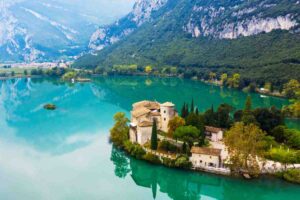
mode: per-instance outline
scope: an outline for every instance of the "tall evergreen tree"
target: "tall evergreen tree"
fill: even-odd
[[[151,140],[151,149],[153,150],[157,150],[158,145],[157,130],[157,123],[155,119],[153,121],[152,131]]]
[[[187,116],[186,113],[186,104],[185,101],[181,109],[181,117],[184,118]]]
[[[194,99],[192,99],[190,112],[193,113],[194,113],[195,110],[194,105]]]
[[[186,104],[185,113],[186,111],[185,115],[186,113],[186,118],[188,116],[190,112],[189,111],[189,106],[190,105]]]
[[[199,110],[197,106],[195,112],[198,116],[199,114]]]

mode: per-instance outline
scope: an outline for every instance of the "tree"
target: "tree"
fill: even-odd
[[[209,75],[210,81],[214,81],[216,78],[216,73],[212,72],[210,72]]]
[[[217,119],[218,127],[225,128],[231,127],[230,126],[231,124],[230,113],[233,109],[232,106],[231,106],[227,104],[221,104],[218,108],[216,115],[217,115]]]
[[[205,110],[204,117],[205,126],[206,125],[213,126],[217,126],[216,115],[215,111],[214,113],[214,109],[213,104],[210,110],[209,108],[206,112]]]
[[[252,101],[250,96],[247,97],[247,98],[243,112],[242,121],[243,122],[246,124],[256,123],[256,121],[255,117],[252,112]]]
[[[247,125],[242,122],[234,123],[234,125],[227,133],[226,131],[226,136],[224,140],[225,144],[228,148],[230,156],[231,167],[233,171],[238,173],[242,170],[246,170],[249,174],[256,175],[260,172],[259,171],[257,160],[257,156],[262,156],[266,148],[266,144],[265,139],[266,135],[264,131],[262,131],[259,127],[254,124]]]
[[[72,79],[76,78],[77,75],[76,72],[72,71],[65,73],[62,78],[64,80],[68,81]]]
[[[201,147],[204,143],[205,139],[205,130],[204,117],[202,115],[198,115],[195,113],[190,113],[186,120],[186,125],[188,125],[196,127],[199,131],[199,139],[198,137],[199,144]]]
[[[225,85],[228,78],[228,75],[225,73],[224,72],[221,76],[221,80],[219,81],[221,81],[221,85]]]
[[[149,74],[152,72],[152,66],[149,65],[145,67],[145,71],[148,75]]]
[[[233,86],[234,88],[238,88],[240,84],[240,74],[236,73],[235,73],[232,78],[233,82]]]
[[[157,130],[157,123],[155,119],[153,121],[152,131],[151,140],[151,149],[153,150],[157,150],[158,145]]]
[[[169,121],[168,126],[168,136],[172,138],[173,136],[173,134],[177,128],[185,125],[185,120],[182,118],[178,116],[175,117],[171,120]]]
[[[26,70],[24,70],[24,75],[27,76],[28,75],[28,71]]]
[[[119,112],[114,115],[114,119],[115,123],[113,127],[110,131],[110,140],[118,147],[122,148],[124,147],[124,143],[129,137],[129,128],[127,124],[130,121],[128,120],[130,119],[126,118],[125,113]]]
[[[285,96],[291,99],[300,99],[300,84],[298,80],[292,79],[287,83],[285,84],[283,88],[283,92]]]
[[[15,71],[11,71],[11,76],[14,77],[15,75]]]
[[[192,114],[195,110],[194,103],[194,99],[192,99],[190,111]]]
[[[189,146],[192,146],[193,142],[198,141],[198,140],[200,136],[200,132],[196,127],[192,126],[184,126],[177,128],[174,134],[174,138],[177,140],[181,140],[189,144]]]
[[[276,107],[272,107],[271,109],[265,108],[258,108],[253,111],[254,116],[260,127],[260,128],[268,133],[269,133],[276,127],[280,125],[284,125],[284,118],[280,110],[276,109]]]

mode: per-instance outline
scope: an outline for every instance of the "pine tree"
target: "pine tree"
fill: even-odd
[[[153,150],[157,150],[158,145],[157,130],[157,123],[155,119],[153,121],[152,131],[151,140],[151,149]]]

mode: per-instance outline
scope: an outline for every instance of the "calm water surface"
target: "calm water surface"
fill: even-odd
[[[70,85],[60,83],[54,80],[38,79],[20,79],[0,82],[0,199],[11,200],[70,199],[75,200],[98,199],[109,200],[119,199],[142,200],[161,199],[190,200],[202,199],[251,200],[294,200],[300,197],[300,186],[287,183],[277,179],[263,179],[247,181],[201,173],[196,173],[170,169],[159,166],[155,166],[129,158],[111,146],[108,142],[109,129],[113,124],[112,117],[115,112],[122,111],[129,114],[132,103],[144,99],[163,101],[171,101],[177,104],[179,109],[183,102],[194,98],[195,102],[201,111],[213,106],[217,107],[221,103],[228,103],[237,108],[242,108],[247,94],[238,91],[219,88],[188,80],[182,80],[174,78],[164,79],[137,77],[109,77],[105,78],[97,78],[91,83]],[[263,98],[256,94],[251,94],[254,106],[281,106],[287,104],[286,100],[271,97]],[[59,108],[54,111],[45,111],[42,106],[47,103],[55,103]],[[289,121],[289,125],[295,127],[299,125],[299,121]]]

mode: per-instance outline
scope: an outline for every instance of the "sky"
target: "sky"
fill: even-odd
[[[94,18],[99,18],[95,21],[101,23],[106,20],[102,18],[112,19],[116,19],[125,15],[130,12],[131,8],[132,10],[133,5],[136,0],[0,0],[0,3],[5,2],[3,3],[10,6],[13,4],[20,2],[26,2],[35,1],[47,4],[52,6],[61,5],[65,5],[66,9],[69,9],[77,11],[81,13],[81,14],[85,14]]]

